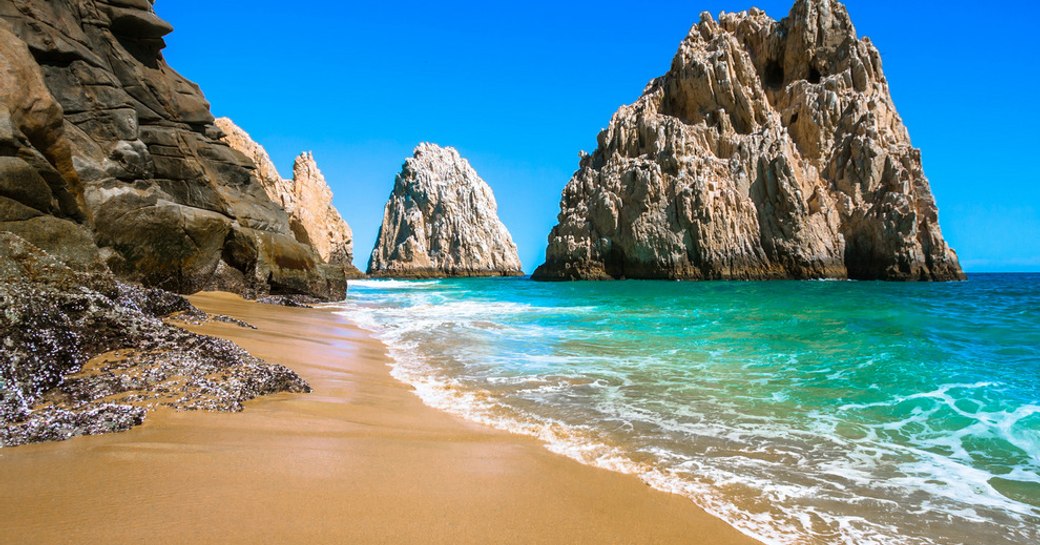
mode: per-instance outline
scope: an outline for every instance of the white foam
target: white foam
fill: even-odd
[[[685,496],[710,513],[728,522],[741,532],[766,544],[786,544],[799,543],[810,524],[810,519],[805,519],[804,528],[797,530],[786,530],[776,525],[772,517],[762,513],[750,515],[718,496],[712,486],[703,480],[693,480],[671,471],[635,461],[619,449],[591,439],[578,430],[557,421],[532,418],[528,415],[519,415],[498,403],[486,392],[467,391],[448,381],[423,372],[423,367],[413,352],[405,345],[389,345],[393,362],[391,375],[412,386],[416,394],[429,406],[501,430],[537,438],[551,451],[588,465],[622,473],[636,475],[656,489]],[[889,545],[893,542],[854,530],[855,525],[841,521],[842,528],[856,539],[846,543]],[[720,483],[732,482],[749,483],[748,478],[716,473],[714,477]],[[386,330],[377,325],[368,329],[382,338],[392,341],[395,335],[385,335]],[[751,482],[752,486],[777,486],[765,480]],[[713,433],[721,430],[704,429],[701,433]],[[696,472],[710,474],[702,467],[697,467]],[[793,489],[780,496],[797,495]]]
[[[385,279],[360,279],[349,281],[348,289],[361,288],[388,290],[415,289],[426,288],[439,285],[441,282],[434,280],[407,280]]]

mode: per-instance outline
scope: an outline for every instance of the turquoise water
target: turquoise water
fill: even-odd
[[[652,486],[683,495],[747,533],[770,543],[927,544],[1040,544],[1040,275],[973,275],[968,283],[912,284],[853,282],[688,283],[674,282],[540,283],[522,279],[477,279],[430,281],[354,281],[342,311],[390,346],[395,376],[411,384],[428,404],[480,422],[541,438],[550,449],[593,465],[639,475]]]

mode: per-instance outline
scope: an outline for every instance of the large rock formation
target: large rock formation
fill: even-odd
[[[386,205],[382,225],[369,262],[368,274],[375,276],[410,278],[462,276],[517,276],[523,274],[516,247],[508,231],[498,218],[496,201],[490,188],[455,149],[424,143],[416,148],[413,156],[405,161],[401,173],[397,175],[393,191]]]
[[[228,118],[217,118],[216,125],[225,134],[221,139],[232,148],[244,154],[256,164],[258,178],[267,195],[289,214],[291,228],[297,240],[314,248],[325,262],[342,266],[349,278],[356,278],[364,275],[353,265],[353,232],[332,203],[333,195],[311,152],[301,153],[295,160],[292,179],[284,179],[278,172],[265,149]]]
[[[706,12],[683,41],[668,73],[650,83],[637,103],[621,108],[598,138],[597,151],[581,158],[580,167],[563,192],[559,222],[550,235],[545,264],[534,273],[540,279],[658,278],[697,279],[845,278],[903,280],[946,280],[963,278],[957,258],[940,233],[936,206],[919,157],[892,102],[878,51],[867,38],[859,40],[845,7],[836,0],[798,0],[787,18],[777,23],[760,10],[721,15],[717,22]]]
[[[248,295],[305,294],[330,299],[341,297],[346,287],[341,268],[324,264],[313,248],[296,240],[286,213],[263,192],[251,161],[222,142],[201,91],[166,65],[161,53],[170,26],[155,15],[149,0],[6,0],[0,3],[0,166],[0,230],[12,231],[72,265],[93,267],[101,260],[123,279],[180,292],[220,287]]]

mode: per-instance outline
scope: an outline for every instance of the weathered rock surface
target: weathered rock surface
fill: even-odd
[[[256,164],[258,179],[270,199],[281,206],[289,215],[292,232],[299,242],[312,246],[326,263],[343,266],[348,279],[364,276],[353,264],[353,231],[332,203],[333,195],[312,154],[308,152],[303,153],[295,159],[292,179],[282,178],[265,149],[228,118],[217,118],[215,124],[225,134],[221,139],[233,149],[242,153]]]
[[[413,157],[406,160],[385,208],[383,222],[369,262],[368,274],[374,276],[410,278],[464,276],[514,276],[523,274],[516,247],[507,229],[498,218],[496,201],[490,188],[455,149],[424,143],[415,148]]]
[[[11,32],[8,26],[0,21],[0,231],[13,232],[60,257],[72,266],[82,270],[104,268],[90,230],[80,224],[87,219],[80,181],[73,165],[70,143],[65,134],[62,108],[54,99],[45,85],[42,74],[26,44]]]
[[[705,12],[681,45],[668,73],[650,83],[637,103],[621,108],[598,138],[598,150],[581,158],[580,167],[563,192],[559,222],[550,235],[546,261],[533,275],[540,279],[660,278],[695,279],[841,278],[903,280],[947,280],[964,278],[956,256],[941,236],[935,203],[919,157],[893,104],[878,51],[867,38],[859,39],[844,6],[836,0],[798,0],[787,18],[777,23],[760,10],[721,15],[717,22]]]
[[[121,278],[184,293],[212,287],[230,289],[246,295],[306,294],[328,299],[339,299],[346,289],[341,267],[328,267],[311,247],[296,240],[286,213],[263,192],[252,162],[223,143],[200,89],[171,69],[162,58],[163,37],[173,29],[154,14],[147,0],[6,0],[0,3],[0,178],[0,229],[16,233],[69,263],[93,268],[100,259]]]
[[[0,447],[124,430],[141,423],[149,409],[160,405],[189,410],[239,411],[244,401],[269,393],[310,391],[306,383],[291,370],[256,359],[230,342],[194,334],[162,322],[162,317],[185,312],[196,320],[207,318],[183,298],[163,290],[142,288],[118,282],[108,271],[77,272],[14,234],[0,232],[0,439]]]

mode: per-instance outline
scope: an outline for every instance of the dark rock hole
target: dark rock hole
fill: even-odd
[[[772,60],[766,65],[763,77],[765,86],[769,88],[780,88],[784,82],[784,70],[782,65],[776,60]]]
[[[814,67],[810,67],[808,78],[809,83],[814,84],[818,84],[821,82],[822,76],[819,70]]]
[[[164,48],[165,44],[162,39],[141,39],[118,34],[114,34],[116,39],[126,52],[133,56],[138,62],[147,67],[153,69],[158,69],[161,56],[160,51]]]
[[[83,58],[78,54],[73,52],[68,52],[30,48],[32,54],[37,63],[44,66],[51,66],[63,68],[70,66],[74,62]]]

